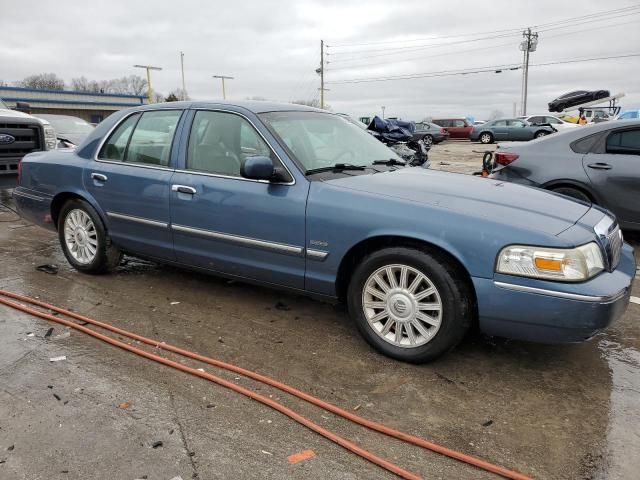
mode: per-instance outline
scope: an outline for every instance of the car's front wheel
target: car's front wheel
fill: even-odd
[[[480,142],[483,144],[491,144],[493,141],[493,136],[491,133],[485,132],[480,135]]]
[[[380,352],[395,359],[413,363],[423,363],[435,359],[458,344],[468,330],[472,320],[471,295],[458,270],[442,255],[411,248],[400,247],[379,250],[364,258],[353,274],[348,292],[349,311],[360,332],[370,345]]]
[[[95,274],[104,273],[116,267],[121,259],[121,252],[110,241],[107,235],[103,224],[98,214],[93,207],[83,200],[75,199],[69,201],[63,206],[58,219],[58,231],[60,243],[67,260],[75,269],[84,273]]]
[[[424,143],[428,146],[432,146],[433,144],[433,136],[429,134],[428,134],[423,137],[423,139]]]
[[[549,134],[545,131],[539,131],[535,133],[534,138],[537,138],[535,139],[546,136]]]

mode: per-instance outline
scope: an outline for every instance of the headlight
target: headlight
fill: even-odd
[[[526,246],[510,246],[505,248],[499,253],[496,270],[499,273],[535,278],[562,281],[581,281],[589,279],[604,269],[604,264],[600,247],[593,242],[573,249],[563,249]]]
[[[44,131],[45,143],[46,150],[52,150],[56,149],[57,143],[56,133],[53,127],[47,125],[43,126]]]

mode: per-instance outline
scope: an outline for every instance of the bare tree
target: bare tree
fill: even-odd
[[[39,89],[60,90],[64,90],[65,86],[65,81],[53,73],[42,73],[29,76],[16,83],[19,86],[30,88]]]

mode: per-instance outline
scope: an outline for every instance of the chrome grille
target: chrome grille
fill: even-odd
[[[605,263],[608,271],[612,271],[618,266],[623,246],[623,236],[619,226],[615,219],[608,216],[606,216],[593,228],[598,237],[598,239],[605,254]]]

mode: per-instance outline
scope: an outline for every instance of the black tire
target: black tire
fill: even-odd
[[[479,139],[482,144],[489,144],[493,143],[494,139],[493,135],[489,132],[483,132],[479,135]]]
[[[541,130],[541,131],[536,132],[534,136],[535,139],[549,135],[549,133]]]
[[[58,234],[60,243],[64,254],[71,265],[77,270],[83,273],[92,274],[101,274],[109,272],[119,265],[122,255],[118,248],[112,244],[108,236],[103,223],[100,217],[93,207],[85,201],[77,199],[73,199],[66,202],[63,206],[60,212],[58,222]],[[65,238],[65,223],[68,217],[72,212],[77,210],[81,211],[88,215],[95,228],[95,239],[97,242],[96,251],[92,260],[85,263],[78,261],[71,252]]]
[[[375,349],[381,353],[395,359],[411,363],[424,363],[435,359],[455,347],[463,338],[471,326],[473,314],[472,305],[473,294],[462,272],[445,256],[438,252],[430,252],[408,247],[384,248],[370,254],[362,260],[352,275],[348,290],[348,306],[350,315],[365,340]],[[405,347],[398,346],[382,338],[366,318],[363,304],[366,286],[370,277],[381,268],[389,265],[397,266],[407,266],[418,271],[427,277],[429,283],[435,287],[441,304],[441,317],[439,327],[432,338],[421,345]],[[419,333],[417,328],[405,326],[400,328],[401,335],[408,333],[407,328],[411,328],[414,334]],[[389,316],[384,325],[388,322],[398,323]],[[434,299],[430,296],[424,299]]]
[[[423,140],[427,146],[429,146],[433,145],[434,141],[433,136],[429,134],[428,134],[423,137]]]
[[[595,203],[589,195],[581,189],[572,187],[564,186],[558,187],[552,187],[550,190],[557,193],[588,203]]]

